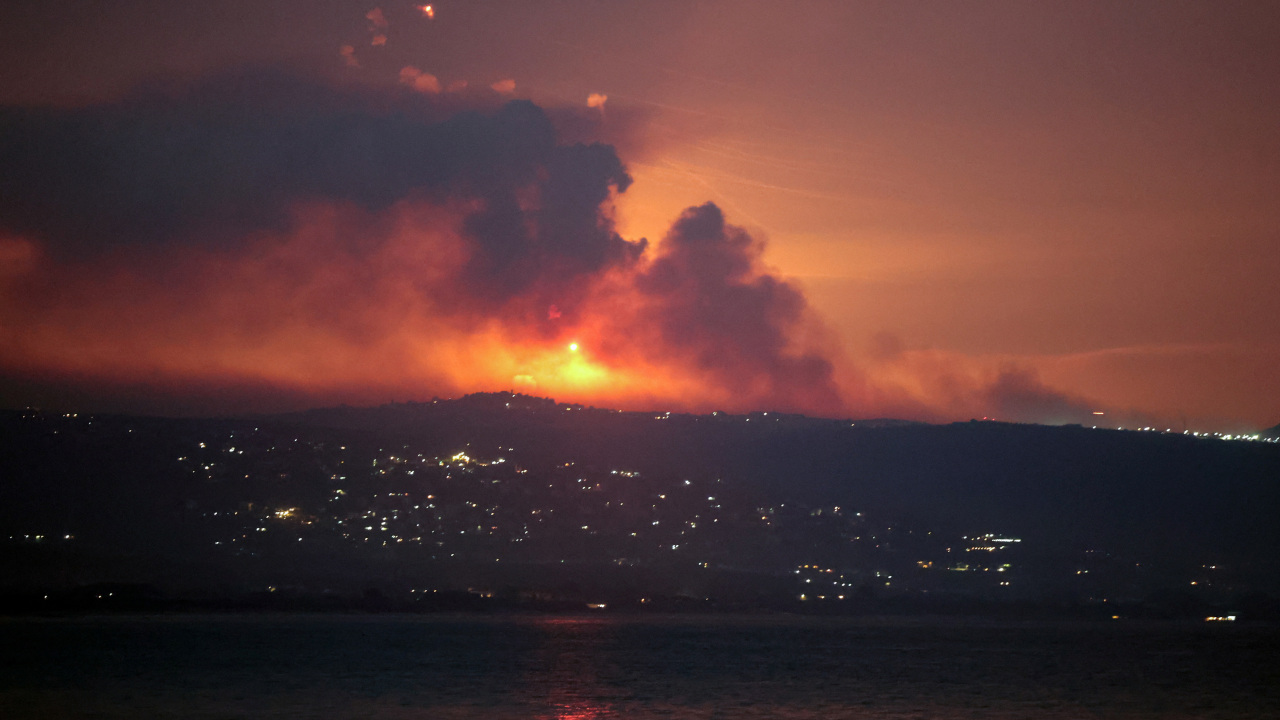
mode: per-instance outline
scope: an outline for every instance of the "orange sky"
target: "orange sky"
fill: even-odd
[[[236,248],[130,250],[69,265],[35,233],[10,230],[0,239],[0,282],[11,288],[0,314],[6,403],[51,397],[143,408],[158,391],[191,399],[157,408],[200,412],[222,396],[271,397],[275,405],[415,399],[526,383],[528,391],[599,404],[742,409],[760,402],[826,414],[1063,421],[1095,408],[1115,418],[1200,429],[1260,428],[1280,422],[1280,202],[1280,14],[1272,4],[1218,2],[1064,3],[437,2],[430,20],[410,3],[230,2],[183,7],[168,3],[16,3],[0,12],[0,104],[91,108],[158,79],[183,83],[232,67],[288,67],[381,92],[485,93],[589,112],[590,136],[614,143],[634,182],[615,198],[618,235],[652,241],[640,265],[622,274],[590,275],[583,312],[549,328],[527,319],[443,310],[411,290],[466,261],[455,237],[458,208],[405,200],[366,217],[340,203],[300,205],[289,232],[257,233]],[[765,249],[743,281],[774,276],[802,289],[811,311],[781,324],[790,344],[778,357],[823,356],[841,400],[836,408],[778,379],[790,369],[714,368],[701,345],[672,346],[659,302],[634,286],[682,210],[711,201]],[[377,224],[379,250],[342,262],[325,236]],[[144,253],[150,275],[128,276],[130,252]],[[36,275],[57,292],[22,301]],[[322,296],[336,288],[357,300],[338,309]]]

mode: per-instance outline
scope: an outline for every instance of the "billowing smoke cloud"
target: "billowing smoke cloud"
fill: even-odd
[[[1093,410],[1106,410],[1107,426],[1114,426],[1114,409],[1055,389],[1043,381],[1039,369],[1046,359],[1038,356],[996,355],[982,356],[934,348],[910,348],[900,336],[888,331],[881,331],[872,335],[860,360],[861,376],[871,394],[870,404],[884,409],[887,414],[938,422],[958,419],[985,418],[1002,421],[1048,424],[1084,423],[1100,424]],[[1124,412],[1126,420],[1135,417],[1131,412]]]
[[[273,386],[320,399],[387,400],[518,385],[570,399],[629,405],[662,401],[667,407],[841,411],[830,360],[808,340],[812,320],[799,291],[760,268],[760,245],[710,204],[685,211],[656,251],[616,234],[610,200],[632,182],[613,147],[589,141],[592,124],[518,100],[493,106],[495,95],[421,94],[403,88],[350,90],[292,76],[257,72],[214,78],[182,90],[150,90],[112,104],[76,109],[0,109],[0,241],[16,259],[0,278],[0,323],[13,340],[0,362],[11,373],[33,368],[129,384],[150,377],[170,386]],[[552,117],[567,118],[576,142],[565,143]]]
[[[766,402],[770,407],[818,409],[833,413],[841,407],[830,360],[811,349],[794,350],[792,334],[806,322],[807,302],[796,288],[758,268],[761,245],[743,230],[726,224],[721,209],[710,203],[686,210],[672,227],[652,264],[636,278],[636,286],[647,301],[647,321],[659,329],[662,341],[658,347],[707,372],[731,391]]]
[[[420,92],[435,94],[441,92],[441,86],[437,77],[429,73],[424,72],[413,66],[405,66],[399,73],[400,82]]]
[[[560,146],[548,115],[529,102],[515,101],[485,113],[418,98],[339,91],[324,84],[276,74],[246,74],[219,78],[178,94],[151,93],[115,104],[76,110],[3,109],[0,117],[0,229],[46,241],[55,252],[79,256],[116,245],[239,242],[259,231],[286,232],[299,202],[342,201],[376,212],[409,197],[437,202],[475,202],[467,224],[474,244],[467,280],[481,284],[490,298],[505,299],[535,285],[548,287],[634,259],[643,245],[624,241],[596,217],[598,207],[613,189],[624,190],[630,181],[613,151],[605,146]]]
[[[983,404],[990,409],[991,415],[999,419],[1047,424],[1082,423],[1092,418],[1092,408],[1079,399],[1072,398],[1045,386],[1034,371],[1025,368],[1009,367],[1001,371],[995,380],[982,391]]]
[[[344,45],[339,48],[339,53],[342,58],[345,65],[351,68],[360,68],[361,66],[359,59],[355,55],[355,48],[351,45]]]

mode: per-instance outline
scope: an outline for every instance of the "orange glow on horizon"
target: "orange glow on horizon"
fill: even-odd
[[[1280,423],[1280,243],[1280,186],[1274,37],[1280,13],[1248,3],[1132,10],[1122,4],[1038,6],[1009,14],[951,3],[820,3],[799,13],[786,4],[709,1],[655,11],[646,3],[610,3],[608,12],[548,13],[540,3],[507,3],[499,13],[446,5],[440,26],[433,3],[370,3],[338,13],[300,12],[264,31],[261,14],[217,12],[213,5],[110,3],[47,29],[48,42],[20,43],[4,82],[4,222],[0,242],[0,402],[19,407],[27,396],[102,398],[94,389],[110,383],[124,403],[153,385],[178,398],[186,386],[285,397],[300,405],[375,403],[512,387],[565,401],[650,409],[791,408],[817,414],[944,420],[978,417],[1257,432]],[[497,198],[435,172],[433,143],[401,122],[433,132],[458,111],[492,115],[509,102],[542,108],[547,126],[529,109],[480,132],[551,145],[611,147],[630,181],[601,201],[604,163],[568,184],[539,175],[497,173],[513,223],[482,232],[519,232],[508,253],[460,275],[469,248],[428,219],[380,237],[410,205]],[[775,284],[795,293],[804,321],[768,302],[702,305],[688,273],[656,293],[634,283],[662,253],[674,218],[708,201],[767,248],[752,257],[745,284],[715,297]],[[454,160],[515,167],[539,161],[489,141],[447,151]],[[572,225],[602,233],[579,244],[538,207],[559,191],[579,197]],[[649,245],[621,278],[603,278],[613,234]],[[769,337],[740,323],[748,315],[783,329]],[[1147,25],[1118,44],[1110,31],[1137,19]],[[29,12],[0,8],[20,36]],[[339,206],[346,198],[368,209],[356,222]],[[292,224],[284,217],[293,201],[313,202]],[[804,372],[802,359],[831,364],[830,371]],[[418,236],[447,257],[418,253]],[[182,38],[199,37],[199,53],[185,52]],[[159,19],[167,42],[148,40]]]
[[[14,239],[0,247],[0,293],[13,293],[26,283],[62,289],[50,295],[0,306],[0,323],[12,332],[0,351],[0,366],[25,375],[177,389],[183,387],[274,388],[311,405],[341,402],[364,404],[511,389],[570,402],[637,410],[660,406],[686,411],[754,409],[766,388],[730,386],[711,369],[700,369],[662,343],[656,329],[640,316],[644,306],[625,274],[596,277],[573,320],[537,306],[537,312],[509,311],[508,318],[462,307],[442,311],[467,253],[459,234],[463,210],[405,202],[377,220],[356,209],[318,205],[298,209],[298,229],[283,237],[264,237],[239,250],[177,249],[161,256],[119,256],[110,269],[42,263],[32,244]],[[378,248],[359,257],[347,250],[355,237]],[[797,403],[786,409],[813,410]]]
[[[35,379],[140,388],[141,393],[181,395],[189,388],[240,402],[239,407],[270,410],[343,403],[362,405],[510,389],[567,402],[629,410],[669,409],[684,412],[783,410],[830,416],[894,416],[936,421],[1011,415],[990,390],[1005,381],[1016,397],[1049,393],[1036,378],[1056,379],[1059,365],[1046,358],[1004,356],[974,357],[939,351],[900,351],[887,358],[858,357],[855,366],[836,354],[835,380],[841,397],[779,397],[757,381],[730,381],[688,354],[666,346],[626,273],[607,273],[592,280],[585,300],[572,316],[540,304],[502,316],[460,308],[441,313],[451,285],[468,256],[458,232],[465,210],[405,202],[376,220],[360,210],[320,205],[298,209],[298,229],[284,237],[264,237],[241,250],[175,250],[160,259],[118,256],[110,267],[58,266],[33,242],[14,237],[0,239],[0,292],[16,300],[0,306],[0,323],[9,335],[0,350],[0,369]],[[348,250],[355,237],[378,248],[359,257]],[[279,398],[275,407],[257,404],[267,388]],[[1084,415],[1103,413],[1068,397],[1064,408],[1084,405]],[[1104,411],[1116,423],[1130,416]]]
[[[835,381],[841,397],[779,397],[757,381],[733,382],[689,355],[665,345],[626,273],[608,273],[592,280],[585,300],[571,316],[541,303],[503,316],[460,308],[441,313],[451,283],[468,257],[459,229],[465,210],[404,202],[377,220],[355,209],[317,205],[298,209],[298,229],[284,237],[263,237],[240,251],[176,249],[161,258],[121,255],[106,267],[60,266],[24,238],[0,238],[0,292],[14,300],[0,306],[0,324],[8,335],[0,350],[0,369],[39,381],[132,388],[143,395],[220,397],[234,409],[288,409],[342,403],[364,405],[507,389],[573,403],[629,410],[671,409],[682,412],[784,410],[831,416],[888,416],[943,421],[983,416],[1012,417],[993,390],[1005,385],[1014,399],[1046,397],[1092,418],[1105,412],[1109,423],[1130,423],[1131,414],[1091,409],[1082,399],[1057,397],[1038,380],[1066,387],[1058,377],[1073,366],[1051,358],[998,355],[983,357],[941,351],[903,350],[882,358],[857,356],[855,365],[836,353]],[[358,257],[348,251],[355,237],[378,248]],[[1045,415],[1038,420],[1080,422],[1079,418]]]

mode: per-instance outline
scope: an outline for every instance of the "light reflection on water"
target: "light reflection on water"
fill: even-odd
[[[0,718],[318,718],[602,720],[628,718],[804,719],[1007,718],[1280,718],[1280,629],[1100,624],[1028,624],[735,617],[622,618],[596,617],[193,616],[0,621]]]
[[[532,698],[543,698],[550,713],[547,717],[557,720],[598,720],[615,716],[609,689],[600,680],[597,668],[603,657],[591,650],[608,642],[605,636],[609,628],[600,618],[564,617],[549,617],[533,620],[533,627],[540,629],[550,641],[540,645],[527,663],[523,692]]]

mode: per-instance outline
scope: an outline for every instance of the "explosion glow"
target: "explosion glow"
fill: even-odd
[[[1274,424],[1280,396],[1277,275],[1275,142],[1275,11],[1191,5],[1131,11],[1154,24],[1118,45],[1097,30],[1132,22],[1128,9],[1019,10],[837,3],[797,12],[780,4],[678,3],[658,13],[640,3],[572,3],[573,13],[532,3],[379,3],[322,13],[291,0],[272,0],[258,13],[229,13],[214,4],[114,4],[60,20],[57,43],[37,42],[35,5],[0,8],[9,73],[0,93],[0,402],[194,413],[417,399],[514,388],[566,401],[641,409],[774,409],[843,416],[1013,420],[1253,431]],[[163,15],[166,33],[140,37],[152,18]]]
[[[46,242],[13,237],[5,243],[7,302],[2,320],[13,334],[0,353],[2,364],[51,378],[90,377],[153,387],[196,385],[275,388],[312,401],[363,401],[516,386],[568,400],[583,399],[629,406],[681,397],[688,408],[712,402],[741,409],[762,401],[788,408],[812,408],[804,393],[789,392],[792,382],[830,384],[829,365],[788,339],[804,319],[803,299],[756,266],[757,242],[724,222],[714,206],[690,210],[656,251],[612,232],[610,195],[625,190],[629,179],[608,147],[557,147],[541,109],[515,102],[495,115],[491,131],[528,145],[532,158],[492,159],[528,179],[475,196],[449,178],[425,181],[437,198],[404,198],[382,208],[342,199],[291,202],[278,208],[287,231],[250,231],[219,227],[219,218],[193,219],[161,232],[170,240],[164,248],[126,242],[95,256],[92,265],[62,259],[59,254],[93,231],[88,225]],[[195,118],[182,132],[208,146],[219,143]],[[218,242],[189,242],[187,232],[203,224]],[[521,257],[490,250],[513,241],[528,243]],[[495,213],[509,192],[535,199]],[[486,164],[458,166],[459,177],[492,172]],[[563,340],[569,334],[591,338],[592,353],[583,352],[583,340]],[[243,188],[228,185],[224,191],[239,196]],[[538,239],[555,232],[556,245]],[[584,193],[598,204],[581,206]],[[528,230],[506,230],[515,221]]]

